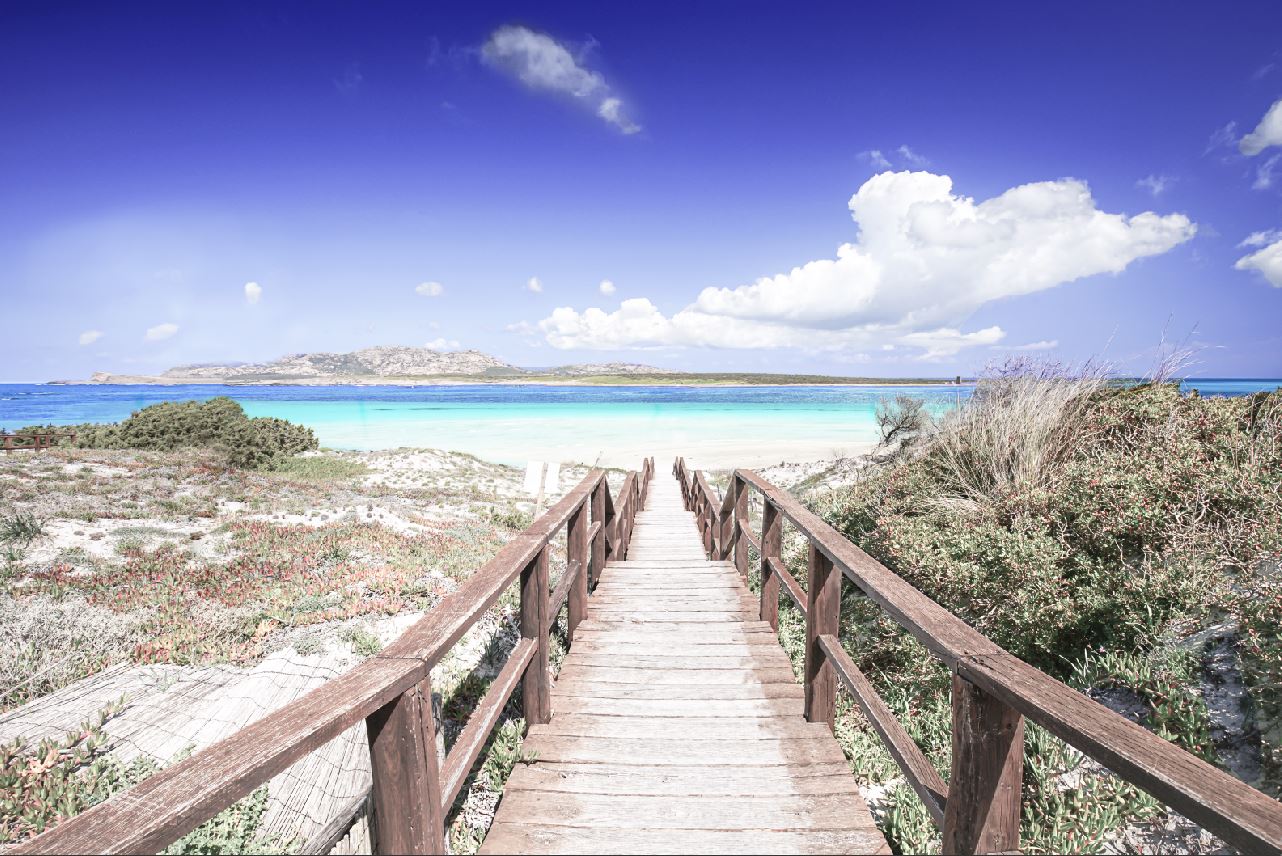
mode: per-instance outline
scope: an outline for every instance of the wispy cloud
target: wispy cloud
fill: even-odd
[[[489,65],[513,76],[530,89],[568,96],[590,107],[596,115],[625,134],[635,134],[643,129],[631,119],[622,99],[598,72],[588,68],[562,43],[548,35],[522,26],[504,26],[495,30],[481,48],[482,59]]]
[[[916,152],[906,145],[902,145],[896,150],[904,161],[910,165],[922,167],[929,165],[930,161],[925,157]]]
[[[543,291],[543,285],[540,279],[536,276],[531,276],[523,288],[535,294],[541,294]]]
[[[996,349],[1008,351],[1036,351],[1053,350],[1059,346],[1059,340],[1042,340],[1018,345],[1000,345],[994,346]]]
[[[427,281],[421,283],[415,287],[415,293],[421,296],[432,298],[438,297],[444,294],[445,288],[440,282],[432,281]]]
[[[600,282],[599,287],[599,292],[603,295],[610,296],[615,294],[617,290],[615,285],[610,279],[605,279]]]
[[[1250,234],[1237,245],[1238,248],[1259,247],[1264,246],[1282,240],[1282,229],[1275,229],[1273,230],[1258,231]]]
[[[359,62],[349,62],[344,68],[340,76],[334,79],[333,83],[339,94],[347,97],[356,96],[364,81]]]
[[[145,340],[149,342],[162,341],[170,338],[176,334],[179,329],[178,325],[171,323],[163,323],[158,325],[148,328],[145,334]]]
[[[261,298],[263,290],[259,283],[252,281],[244,284],[244,294],[247,301],[250,305],[254,305],[258,304]]]
[[[866,161],[874,168],[881,171],[893,170],[897,165],[903,168],[922,168],[929,165],[931,161],[904,143],[889,153],[880,149],[872,149],[859,152],[857,156]]]
[[[548,343],[559,348],[615,349],[678,346],[866,351],[888,344],[909,349],[921,359],[940,359],[970,347],[999,344],[1006,335],[999,326],[967,331],[960,327],[979,307],[996,300],[1037,292],[1093,275],[1119,272],[1138,259],[1163,253],[1192,238],[1197,228],[1185,215],[1147,212],[1131,216],[1100,211],[1086,184],[1073,178],[1022,185],[983,202],[955,194],[951,177],[924,172],[885,172],[868,179],[848,202],[858,238],[837,248],[836,258],[811,261],[789,271],[735,288],[705,288],[690,305],[668,317],[645,297],[624,300],[616,311],[560,307],[538,324]]]
[[[1177,179],[1174,177],[1166,175],[1154,175],[1152,174],[1138,180],[1135,187],[1146,190],[1155,198],[1160,196],[1172,187],[1175,183]]]
[[[1252,190],[1268,190],[1274,185],[1278,163],[1282,158],[1282,154],[1275,154],[1257,166],[1255,179],[1252,184]]]
[[[1209,155],[1215,151],[1224,148],[1233,148],[1237,142],[1237,124],[1234,120],[1230,122],[1213,132],[1204,151],[1203,156]]]
[[[98,341],[104,335],[102,331],[96,330],[88,330],[81,333],[78,338],[78,344],[81,346],[88,346]]]

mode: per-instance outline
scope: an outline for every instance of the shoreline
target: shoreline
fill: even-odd
[[[960,385],[951,380],[911,379],[889,379],[873,381],[835,380],[830,382],[809,380],[803,381],[673,381],[651,380],[632,382],[616,380],[525,378],[486,379],[470,376],[462,378],[445,377],[424,379],[386,378],[369,379],[341,378],[296,379],[287,381],[265,380],[160,379],[130,376],[108,382],[88,380],[59,380],[36,382],[29,385],[52,386],[157,386],[296,387],[360,387],[503,386],[608,387],[735,388],[837,387],[860,388],[904,387],[910,386],[963,388],[974,384],[972,380],[963,380]]]

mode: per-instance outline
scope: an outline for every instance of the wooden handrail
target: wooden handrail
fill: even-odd
[[[59,441],[65,439],[74,444],[77,437],[77,432],[42,432],[31,434],[16,434],[0,431],[0,451],[39,450],[56,446]]]
[[[571,629],[585,609],[589,576],[598,577],[608,555],[622,559],[653,468],[653,459],[646,459],[640,473],[628,472],[616,512],[604,470],[596,469],[387,648],[359,665],[209,747],[11,850],[16,853],[158,852],[363,719],[370,737],[373,778],[371,834],[376,852],[444,853],[444,818],[518,682],[523,688],[527,723],[544,722],[549,715],[547,659],[549,629],[561,607],[569,604]],[[435,750],[435,720],[431,708],[430,670],[520,576],[522,593],[521,616],[522,636],[442,764]],[[565,528],[568,563],[554,593],[549,591],[547,575],[550,541]]]
[[[1214,833],[1244,853],[1282,853],[1282,804],[1015,657],[873,559],[794,498],[750,470],[734,470],[726,500],[714,505],[702,471],[690,471],[680,457],[673,469],[707,544],[729,522],[740,522],[726,529],[734,543],[716,545],[724,557],[744,544],[740,494],[749,485],[764,499],[762,535],[757,543],[761,557],[762,587],[761,617],[775,628],[780,586],[801,608],[807,623],[806,702],[809,719],[832,721],[831,683],[838,678],[853,694],[943,832],[945,853],[1017,850],[1024,716],[1035,722],[1125,779]],[[889,716],[889,710],[839,645],[836,627],[843,575],[954,671],[952,793]],[[780,520],[787,519],[810,544],[811,584],[804,595],[780,558]],[[826,567],[839,570],[841,576],[827,574]]]

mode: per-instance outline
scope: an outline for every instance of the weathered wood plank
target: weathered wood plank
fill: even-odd
[[[798,683],[775,683],[755,685],[731,685],[711,686],[628,684],[572,679],[559,680],[554,691],[553,701],[554,709],[560,711],[557,699],[570,697],[651,700],[722,700],[779,698],[800,700],[803,696],[803,688]],[[799,704],[788,714],[801,717],[802,708]]]
[[[835,719],[836,674],[831,662],[825,655],[819,644],[819,637],[824,634],[837,635],[839,627],[842,576],[835,568],[830,558],[824,554],[812,543],[810,548],[806,624],[806,640],[804,674],[806,718],[812,721],[822,721],[832,725]]]
[[[757,740],[771,740],[782,737],[803,738],[820,738],[825,736],[822,723],[810,723],[799,717],[754,718],[704,717],[687,717],[678,719],[650,717],[610,717],[587,714],[566,714],[554,717],[548,724],[530,727],[529,735],[573,736],[593,738],[643,738],[666,739],[674,733],[674,728],[691,739],[742,740],[746,742]]]
[[[567,679],[624,683],[643,683],[653,685],[749,685],[769,683],[796,683],[792,668],[778,667],[666,670],[659,671],[649,668],[585,666],[567,659],[560,673]]]
[[[1020,713],[954,673],[952,684],[952,765],[950,777],[951,795],[947,802],[942,831],[943,852],[964,854],[1018,851],[1024,744],[1024,721]]]
[[[655,770],[640,769],[634,765],[540,763],[517,766],[509,780],[508,787],[525,790],[565,793],[582,793],[656,795],[674,795],[697,794],[709,797],[757,794],[761,796],[818,793],[858,793],[858,786],[845,764],[817,764],[800,767],[768,767],[716,766],[666,767]]]
[[[527,738],[522,750],[533,754],[537,759],[562,763],[611,763],[661,767],[680,766],[732,765],[752,767],[804,765],[814,763],[836,763],[844,761],[844,755],[834,739],[800,738],[778,738],[773,741],[754,741],[753,752],[745,751],[744,742],[737,740],[695,740],[672,736],[656,739],[634,738],[596,738],[589,740],[545,735]]]
[[[677,717],[691,715],[734,716],[738,717],[798,715],[797,703],[793,698],[705,699],[690,700],[684,699],[590,698],[567,696],[556,699],[555,713],[590,713],[604,716],[617,715],[626,716],[651,715],[661,717]]]
[[[779,854],[881,854],[890,852],[884,840],[875,830],[803,831],[784,832],[759,829],[744,831],[687,830],[677,837],[669,829],[583,829],[533,823],[495,823],[480,853],[550,853],[583,854],[648,853],[659,854]]]
[[[514,789],[504,793],[509,813],[534,819],[541,823],[582,828],[704,830],[738,831],[751,828],[781,830],[825,830],[848,827],[850,813],[864,807],[858,796],[850,793],[793,795],[710,797],[696,795],[658,796],[583,793],[560,799],[548,799],[547,793]]]

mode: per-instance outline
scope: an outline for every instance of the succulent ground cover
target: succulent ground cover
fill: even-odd
[[[60,449],[0,456],[0,710],[12,709],[116,664],[161,663],[193,668],[209,663],[252,664],[267,653],[287,646],[304,655],[341,642],[359,658],[378,652],[382,642],[368,629],[381,618],[427,611],[534,519],[533,502],[521,492],[522,472],[436,449],[363,453],[311,452],[251,468],[230,466],[220,450],[205,448],[156,449]],[[37,745],[9,744],[0,753],[0,841],[20,840],[111,795],[158,769],[157,763],[122,765],[115,761],[99,722]],[[452,741],[514,644],[517,600],[513,590],[483,620],[480,657],[462,651],[434,681],[445,698],[442,732]],[[452,818],[460,848],[480,840],[519,745],[519,698],[509,711]],[[289,845],[253,838],[266,791],[230,809],[175,851],[229,852]],[[561,487],[574,485],[586,469],[563,470]]]

